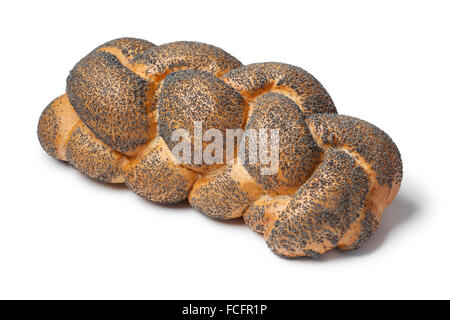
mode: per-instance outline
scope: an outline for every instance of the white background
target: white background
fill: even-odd
[[[450,237],[449,174],[450,8],[446,1],[267,1],[184,1],[177,3],[162,1],[128,1],[25,2],[1,1],[0,8],[1,167],[2,173],[0,212],[0,298],[194,298],[211,299],[268,298],[272,299],[333,298],[449,298]],[[398,197],[386,211],[379,229],[362,250],[347,254],[334,251],[316,260],[307,259],[285,260],[271,253],[261,236],[253,232],[240,221],[223,223],[207,218],[185,205],[161,206],[142,199],[124,187],[107,185],[93,181],[68,166],[48,156],[39,145],[36,129],[41,111],[51,100],[65,91],[65,79],[75,63],[99,44],[121,36],[140,37],[158,44],[179,40],[194,40],[213,44],[226,50],[244,63],[278,61],[301,66],[317,77],[330,93],[340,113],[366,119],[389,133],[400,149],[404,164],[404,181]]]

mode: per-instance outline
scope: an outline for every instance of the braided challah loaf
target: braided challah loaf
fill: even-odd
[[[330,96],[315,78],[299,67],[278,63],[260,63],[244,66],[228,53],[214,46],[193,42],[176,42],[158,46],[144,40],[129,38],[121,38],[101,45],[81,60],[68,75],[66,93],[53,101],[43,111],[37,128],[41,145],[51,156],[67,162],[89,177],[108,183],[124,183],[137,194],[156,202],[173,203],[188,199],[191,205],[206,215],[220,219],[243,217],[250,228],[263,234],[270,248],[276,253],[285,257],[316,256],[336,247],[345,250],[358,249],[377,227],[383,211],[396,196],[402,179],[402,165],[399,151],[393,142],[383,131],[368,123],[351,117],[338,115]],[[248,139],[237,140],[239,152],[223,154],[212,152],[217,161],[208,161],[186,151],[199,145],[207,150],[212,137],[198,140],[198,135],[216,132],[226,135],[231,130],[249,132],[277,129],[279,145],[276,171],[267,174],[267,163],[247,161],[252,155],[254,143]],[[176,150],[179,140],[174,138],[174,132],[186,132],[183,156],[190,161],[182,161]],[[216,146],[228,147],[224,141],[214,141]]]

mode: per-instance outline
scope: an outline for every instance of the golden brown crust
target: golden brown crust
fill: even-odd
[[[37,131],[39,140],[44,150],[50,155],[55,158],[63,161],[67,161],[65,150],[65,145],[67,141],[68,135],[72,129],[80,120],[70,103],[66,94],[64,94],[54,100],[45,108],[40,117]]]

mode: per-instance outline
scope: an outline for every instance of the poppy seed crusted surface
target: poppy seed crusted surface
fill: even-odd
[[[87,175],[102,182],[111,182],[117,180],[123,183],[122,171],[118,160],[123,157],[121,154],[113,150],[94,136],[85,125],[81,124],[74,129],[67,142],[66,152],[67,160],[74,168]]]
[[[121,38],[109,41],[102,45],[96,48],[94,51],[111,48],[115,48],[119,50],[124,55],[127,60],[131,60],[140,54],[151,48],[156,46],[154,44],[145,40],[136,38],[124,37],[126,38]]]
[[[138,72],[148,77],[157,78],[168,74],[175,71],[184,70],[201,70],[215,75],[219,77],[229,71],[242,65],[242,63],[225,51],[217,47],[203,43],[186,41],[178,41],[151,48],[133,59],[131,63]]]
[[[269,169],[267,165],[255,164],[249,161],[248,150],[254,147],[264,147],[259,139],[259,146],[255,146],[256,141],[246,139],[242,140],[245,159],[241,159],[239,155],[234,159],[235,164],[231,166],[232,170],[216,175],[210,175],[194,184],[189,199],[202,199],[202,206],[195,206],[206,215],[214,211],[214,218],[219,218],[217,212],[208,208],[221,207],[220,218],[227,219],[242,216],[247,208],[248,204],[236,206],[230,202],[235,200],[231,197],[220,197],[221,201],[226,203],[219,205],[216,198],[208,196],[204,191],[207,184],[212,191],[218,183],[217,178],[225,179],[222,175],[235,175],[226,179],[235,181],[246,180],[235,185],[241,192],[249,194],[250,204],[262,194],[279,195],[292,194],[312,173],[319,163],[322,155],[322,151],[313,140],[303,119],[305,114],[311,114],[319,112],[337,112],[326,91],[316,79],[302,69],[294,66],[278,63],[261,63],[244,66],[234,69],[222,77],[223,81],[240,93],[249,109],[246,121],[246,129],[261,130],[280,129],[280,160],[279,169],[275,176],[262,174],[260,169]],[[259,159],[261,159],[260,150],[258,152]]]
[[[204,214],[217,219],[231,219],[241,217],[251,229],[263,235],[269,248],[278,255],[290,258],[302,256],[317,257],[334,248],[349,250],[359,249],[377,229],[384,210],[394,199],[399,190],[402,178],[402,161],[396,145],[386,133],[368,122],[348,116],[338,115],[332,99],[318,80],[301,68],[291,65],[272,62],[244,65],[224,50],[211,45],[197,42],[181,41],[156,46],[145,40],[133,38],[119,38],[100,45],[77,63],[68,75],[66,93],[50,103],[42,112],[37,129],[39,141],[48,154],[69,164],[87,176],[106,183],[124,183],[135,193],[149,200],[162,203],[174,203],[187,199],[192,206]],[[189,135],[187,145],[191,152],[191,162],[184,161],[178,144],[181,139],[171,140],[180,128]],[[226,149],[227,135],[232,132],[234,147],[241,147],[244,153]],[[247,129],[243,140],[239,139],[236,129]],[[223,159],[217,147],[223,137]],[[279,150],[272,144],[279,133]],[[202,161],[197,162],[196,151],[202,151]],[[196,135],[202,149],[192,140]],[[249,160],[251,151],[257,151],[252,156],[256,163]],[[253,141],[250,131],[257,134]],[[201,133],[193,129],[201,127]]]
[[[242,128],[245,119],[246,109],[243,99],[240,94],[231,87],[218,78],[211,74],[203,71],[188,70],[186,71],[178,71],[169,75],[164,81],[158,103],[158,129],[160,136],[164,139],[171,150],[179,141],[172,141],[172,133],[177,130],[182,129],[186,130],[192,138],[191,146],[193,146],[194,128],[194,122],[202,123],[202,136],[207,130],[212,129],[218,130],[224,137],[227,129],[237,129]],[[194,164],[192,159],[190,168],[204,167],[204,164]],[[210,143],[205,141],[203,144],[203,149]],[[223,148],[225,149],[225,139],[223,139]]]
[[[71,103],[85,124],[94,132],[97,137],[113,148],[121,152],[129,152],[149,141],[150,137],[150,120],[147,113],[148,109],[146,105],[147,98],[146,94],[149,88],[149,82],[141,78],[120,63],[114,55],[101,51],[90,54],[79,62],[70,73],[67,82],[67,93]]]
[[[223,80],[241,93],[247,101],[251,101],[258,96],[270,91],[283,93],[288,96],[298,104],[304,115],[319,113],[336,113],[337,111],[331,98],[323,86],[310,74],[301,68],[287,64],[271,62],[265,63],[256,63],[240,67],[233,70],[223,76]]]
[[[295,256],[299,255],[314,256],[321,254],[335,247],[353,222],[357,219],[364,205],[369,189],[369,179],[363,168],[359,166],[351,156],[342,151],[330,149],[326,152],[322,162],[307,182],[301,186],[288,206],[279,216],[270,229],[266,230],[266,238],[269,248],[279,255],[286,256]]]
[[[233,166],[227,166],[214,172],[214,176],[204,182],[194,195],[192,192],[188,200],[192,206],[201,212],[211,217],[222,220],[232,218],[235,211],[240,212],[246,208],[252,201],[251,197],[241,186],[238,181],[232,178],[231,174],[233,170]]]
[[[287,195],[272,197],[267,195],[263,195],[255,201],[245,210],[243,214],[243,218],[245,222],[253,231],[264,234],[264,233],[274,219],[278,219],[279,214],[283,211],[293,198],[291,196]]]
[[[356,235],[355,240],[348,245],[338,245],[338,248],[342,250],[347,251],[355,250],[361,248],[364,244],[372,235],[378,227],[379,223],[377,219],[371,211],[370,209],[365,209],[361,216],[360,228],[356,231]]]
[[[137,194],[145,198],[156,202],[165,203],[175,203],[186,199],[197,174],[177,164],[164,140],[160,137],[157,137],[143,154],[124,165],[124,171],[126,175],[125,180],[126,185]]]
[[[246,129],[264,130],[278,130],[279,134],[279,165],[278,172],[273,175],[264,175],[261,171],[262,168],[270,168],[270,164],[264,165],[260,163],[252,164],[247,161],[244,165],[251,176],[262,186],[265,191],[273,192],[283,194],[289,193],[293,188],[297,188],[305,182],[310,176],[321,160],[322,151],[317,145],[310,134],[302,113],[297,104],[292,100],[285,96],[278,93],[268,93],[261,96],[252,102],[253,111],[246,125]],[[248,141],[244,141],[246,159],[248,159],[249,147]],[[272,156],[269,151],[268,157]]]
[[[314,133],[317,140],[327,147],[332,147],[341,146],[345,147],[350,151],[361,155],[370,165],[375,172],[378,183],[392,185],[393,182],[400,183],[402,178],[402,163],[400,154],[397,147],[390,137],[383,131],[368,122],[348,116],[328,115],[314,115],[309,117],[306,121]]]
[[[39,120],[38,129],[38,137],[42,146],[49,154],[55,158],[63,161],[67,161],[66,152],[66,143],[69,136],[75,126],[81,122],[81,121],[76,112],[71,105],[66,94],[64,94],[52,101],[43,111]]]
[[[61,103],[62,97],[58,97],[49,104],[43,111],[40,117],[37,130],[39,141],[43,149],[51,156],[55,158],[59,158],[57,155],[56,137],[57,137],[61,123],[55,113],[53,106],[55,104]]]

